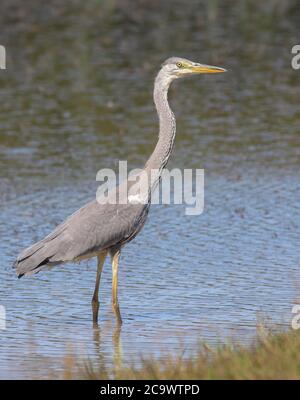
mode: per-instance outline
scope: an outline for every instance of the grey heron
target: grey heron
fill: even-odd
[[[170,108],[168,101],[168,90],[172,81],[179,78],[195,74],[210,73],[221,73],[227,71],[222,68],[193,62],[183,58],[171,57],[164,62],[155,79],[153,97],[159,119],[159,132],[158,141],[154,150],[144,167],[143,171],[148,177],[152,170],[157,171],[155,182],[150,178],[147,188],[148,197],[146,202],[134,202],[130,201],[102,204],[96,199],[83,206],[64,221],[51,233],[43,239],[21,252],[14,263],[18,277],[34,274],[49,267],[68,262],[76,262],[98,256],[95,288],[92,301],[93,322],[97,325],[99,306],[98,294],[102,269],[107,254],[111,255],[112,267],[112,307],[118,323],[122,322],[118,299],[118,269],[120,253],[123,246],[137,235],[145,224],[149,210],[152,190],[159,180],[163,169],[169,160],[173,145],[176,127],[174,115]],[[113,190],[120,194],[122,183]]]

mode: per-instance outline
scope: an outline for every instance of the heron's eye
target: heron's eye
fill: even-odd
[[[176,65],[178,68],[182,68],[183,66],[184,65],[180,62],[177,62]]]

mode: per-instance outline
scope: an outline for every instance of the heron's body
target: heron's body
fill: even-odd
[[[49,235],[24,251],[19,255],[17,260],[18,264],[17,269],[19,276],[28,275],[39,272],[41,270],[58,264],[72,261],[77,262],[96,256],[100,252],[114,247],[121,246],[133,238],[142,227],[145,222],[149,207],[137,204],[107,204],[103,205],[94,200],[77,211],[68,218],[61,224]]]
[[[139,195],[134,192],[129,195],[127,190],[125,194],[122,190],[122,184],[111,191],[117,192],[117,197],[121,193],[127,197],[127,202],[119,201],[115,204],[103,203],[95,200],[87,204],[73,214],[62,223],[51,233],[46,237],[20,253],[15,263],[18,276],[29,275],[36,273],[46,268],[67,262],[78,262],[93,257],[98,256],[98,263],[96,283],[93,299],[93,320],[97,323],[98,311],[98,293],[102,268],[106,255],[110,254],[112,258],[113,278],[113,288],[112,292],[113,308],[119,322],[122,322],[118,304],[117,293],[117,282],[118,260],[122,246],[134,238],[145,224],[149,210],[152,189],[157,184],[163,169],[167,163],[171,153],[175,136],[175,118],[169,106],[167,97],[170,84],[173,80],[181,76],[196,73],[210,73],[223,72],[223,69],[199,64],[183,59],[171,58],[164,63],[156,78],[154,88],[154,100],[158,114],[160,127],[158,141],[154,151],[147,162],[142,172],[149,178],[145,190],[147,200],[139,203]],[[155,172],[153,181],[153,170]]]

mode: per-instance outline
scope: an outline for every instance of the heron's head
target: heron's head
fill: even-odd
[[[222,73],[227,71],[222,68],[214,66],[197,63],[183,58],[175,57],[171,57],[165,61],[162,65],[162,70],[165,76],[172,80],[179,78],[196,74],[205,74]]]

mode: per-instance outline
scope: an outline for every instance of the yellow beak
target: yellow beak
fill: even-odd
[[[197,64],[199,65],[193,65],[189,66],[189,70],[193,73],[210,73],[208,74],[217,73],[221,73],[226,72],[226,69],[219,67],[202,64]]]

